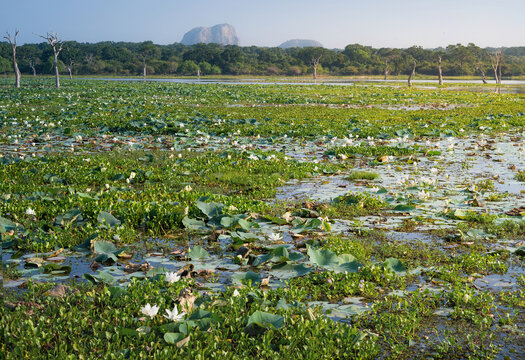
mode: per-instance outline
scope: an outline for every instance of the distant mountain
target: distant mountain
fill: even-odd
[[[314,40],[302,39],[293,39],[285,42],[278,46],[278,47],[283,48],[287,48],[298,47],[302,48],[307,47],[323,47],[323,45],[319,42]]]
[[[187,32],[183,37],[180,43],[186,45],[191,45],[199,43],[216,43],[226,45],[240,45],[239,39],[233,26],[228,24],[220,24],[214,26],[210,28],[206,27],[197,27]]]

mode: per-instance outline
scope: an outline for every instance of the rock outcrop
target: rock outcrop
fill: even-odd
[[[182,39],[181,43],[185,45],[191,45],[201,43],[216,43],[226,45],[239,45],[240,43],[239,39],[233,26],[228,24],[221,24],[211,27],[198,27],[191,30],[184,35]]]
[[[307,47],[323,47],[323,45],[319,42],[314,40],[300,39],[293,39],[285,42],[278,46],[278,47],[283,48],[289,48],[298,47],[302,48]]]

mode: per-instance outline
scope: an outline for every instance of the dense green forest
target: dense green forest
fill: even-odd
[[[407,49],[385,48],[378,49],[357,44],[348,45],[343,50],[319,48],[296,48],[284,49],[278,48],[226,46],[215,44],[200,44],[188,46],[177,43],[169,45],[157,45],[150,42],[134,43],[118,42],[80,43],[72,41],[64,43],[64,47],[59,57],[60,61],[59,67],[64,73],[69,66],[74,75],[142,75],[145,62],[148,75],[195,75],[198,69],[202,75],[303,75],[312,73],[312,59],[321,57],[317,73],[323,75],[384,75],[386,66],[389,75],[399,75],[411,72],[414,59],[417,64],[417,74],[436,75],[438,58],[442,57],[442,67],[444,76],[480,75],[482,70],[488,77],[492,77],[491,57],[497,50],[503,53],[502,76],[508,78],[514,76],[525,75],[525,47],[514,47],[498,49],[490,48],[483,49],[473,44],[464,45],[458,44],[436,49],[424,49],[415,45]],[[53,70],[53,51],[47,43],[21,45],[17,49],[17,56],[20,69],[23,74],[51,74]],[[8,74],[12,72],[11,49],[7,42],[0,42],[0,74]]]

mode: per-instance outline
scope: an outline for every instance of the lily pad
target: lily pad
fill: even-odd
[[[316,250],[310,247],[307,252],[310,258],[310,262],[317,265],[324,267],[331,267],[339,265],[339,259],[337,255],[333,252],[327,249],[322,249]]]
[[[397,273],[401,273],[406,271],[406,268],[402,265],[401,261],[395,258],[388,258],[382,264],[385,269],[389,269]]]
[[[110,274],[104,271],[100,271],[96,274],[90,274],[86,273],[81,277],[87,280],[88,280],[94,284],[103,283],[110,284],[114,282],[115,282],[115,278]]]
[[[259,283],[261,282],[261,275],[252,271],[247,271],[249,272],[238,272],[232,275],[231,280],[232,278],[232,283],[236,284],[240,284],[244,281],[251,281],[252,284]]]
[[[168,332],[164,334],[164,340],[169,344],[175,344],[182,340],[185,336],[184,334],[180,333],[179,333]]]
[[[312,271],[312,267],[308,267],[303,264],[297,264],[281,263],[283,264],[278,264],[272,267],[270,274],[275,277],[282,280],[286,280],[292,278],[303,276],[307,274]]]
[[[254,266],[258,266],[268,261],[271,261],[277,263],[291,261],[296,261],[305,258],[303,254],[296,252],[288,252],[286,246],[278,246],[268,253],[267,254],[258,256],[254,261],[252,265]]]
[[[284,324],[284,319],[282,316],[269,313],[261,311],[255,311],[249,318],[245,330],[245,332],[251,335],[258,335],[263,333],[269,329],[280,329]]]
[[[209,257],[209,253],[203,248],[199,245],[198,245],[194,247],[188,252],[188,257],[194,260],[204,259]]]
[[[191,230],[207,230],[209,229],[204,222],[205,221],[193,219],[186,217],[184,217],[182,221],[182,222],[186,229]]]
[[[113,228],[118,226],[121,225],[121,221],[108,212],[102,211],[98,214],[97,218],[97,222],[98,221],[101,227],[109,228]]]
[[[195,204],[198,209],[205,215],[210,219],[215,216],[222,214],[222,210],[225,206],[226,205],[214,202],[207,203],[202,201],[197,201]]]
[[[16,230],[17,226],[18,225],[14,222],[6,218],[2,217],[0,217],[0,232],[3,233],[11,231]]]

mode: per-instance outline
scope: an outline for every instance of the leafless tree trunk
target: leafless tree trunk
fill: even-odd
[[[484,71],[481,67],[482,66],[477,66],[476,69],[480,72],[483,84],[487,84],[485,72]]]
[[[312,58],[311,62],[313,67],[313,79],[316,80],[317,78],[317,68],[319,64],[321,56],[317,57]]]
[[[439,81],[439,85],[443,85],[442,66],[441,68],[442,57],[440,55],[438,58],[438,71]]]
[[[413,64],[412,70],[411,72],[408,79],[408,86],[411,87],[412,85],[412,79],[415,75],[416,66],[417,64],[415,60],[414,59]]]
[[[200,80],[200,76],[201,76],[200,72],[200,68],[197,68],[197,79]]]
[[[389,68],[388,59],[385,60],[384,76],[384,80],[387,80],[387,77],[389,73]]]
[[[499,52],[499,65],[498,76],[499,84],[503,83],[502,82],[502,69],[503,56],[502,52]]]
[[[147,70],[146,59],[146,55],[144,55],[143,58],[143,77],[145,78],[147,75]]]
[[[20,87],[20,82],[21,74],[19,70],[16,57],[17,37],[17,36],[19,32],[17,29],[15,32],[14,39],[11,39],[11,36],[9,32],[6,32],[6,36],[3,37],[8,41],[11,46],[12,50],[12,55],[13,67],[15,74],[15,87],[18,88]]]
[[[495,78],[496,84],[501,84],[501,70],[502,52],[498,50],[495,54],[491,54],[490,56],[491,60],[491,65],[494,72],[494,76]]]
[[[34,61],[31,57],[31,59],[29,59],[28,64],[32,70],[34,78],[35,76],[36,78],[36,70]]]
[[[72,79],[72,68],[74,63],[73,60],[70,59],[68,65],[66,65],[66,68],[69,74],[69,77],[71,81]]]
[[[56,33],[51,33],[47,32],[46,36],[40,36],[45,39],[46,39],[52,48],[54,57],[53,59],[54,61],[54,65],[56,80],[56,87],[59,88],[60,86],[59,76],[58,61],[58,57],[63,47],[63,41],[61,41]]]

